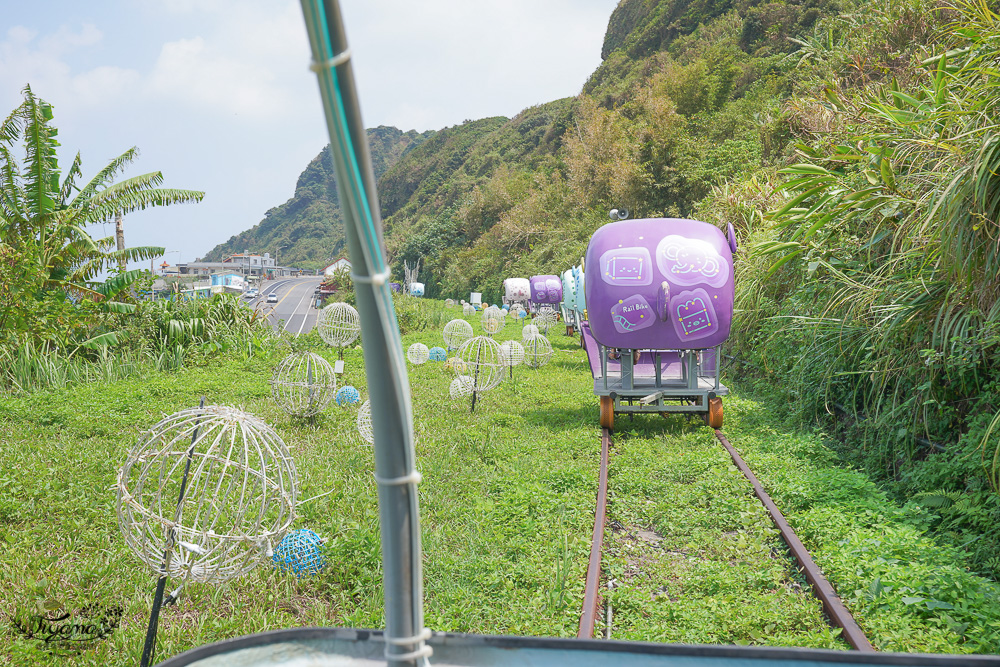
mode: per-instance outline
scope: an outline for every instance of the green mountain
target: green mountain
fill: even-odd
[[[511,119],[496,116],[421,134],[382,127],[369,131],[390,260],[400,276],[403,262],[420,262],[428,296],[462,296],[474,290],[496,300],[503,275],[552,272],[579,260],[590,234],[610,207],[627,207],[639,214],[686,214],[708,194],[713,184],[757,167],[779,150],[787,136],[765,136],[756,115],[774,109],[786,83],[778,63],[794,45],[788,38],[810,28],[822,11],[835,7],[831,0],[762,3],[725,0],[623,0],[611,15],[603,47],[603,63],[585,85],[582,95],[529,108]],[[281,264],[317,269],[343,252],[344,236],[327,147],[303,172],[291,200],[269,211],[258,225],[210,251],[206,261],[246,249],[280,250]]]
[[[330,149],[328,145],[309,164],[299,177],[294,194],[287,202],[267,211],[263,220],[252,228],[235,236],[214,248],[202,259],[206,261],[220,261],[227,255],[246,251],[275,253],[280,248],[279,259],[282,265],[311,269],[323,268],[344,251],[345,241]],[[381,126],[367,131],[375,175],[379,177],[394,165],[409,151],[424,141],[431,133],[404,132],[392,127]]]

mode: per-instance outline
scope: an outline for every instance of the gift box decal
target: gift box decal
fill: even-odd
[[[618,333],[630,333],[652,326],[656,318],[654,311],[645,298],[640,295],[634,295],[619,301],[611,308],[612,321]]]
[[[682,292],[670,300],[671,315],[675,332],[683,340],[695,340],[709,336],[717,332],[719,328],[718,318],[710,297],[704,289],[699,288],[694,290]]]
[[[643,247],[630,247],[626,248],[617,248],[604,252],[600,259],[602,277],[605,283],[612,285],[631,286],[644,286],[652,283],[652,266],[651,257],[648,249]]]

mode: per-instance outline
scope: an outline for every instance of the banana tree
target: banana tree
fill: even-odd
[[[163,174],[155,172],[115,181],[139,154],[135,146],[118,156],[82,186],[82,159],[78,153],[63,178],[55,151],[59,145],[51,106],[37,97],[27,85],[23,91],[24,101],[0,125],[0,256],[16,259],[0,267],[1,278],[9,280],[2,288],[4,298],[0,304],[0,332],[11,326],[25,333],[25,326],[32,318],[30,312],[40,298],[51,297],[106,302],[140,277],[138,272],[122,272],[110,286],[93,281],[101,272],[162,254],[162,247],[117,248],[113,237],[94,239],[87,231],[87,226],[150,207],[201,201],[204,192],[161,188]],[[23,157],[14,153],[19,143],[23,148]],[[111,306],[109,310],[121,312],[121,306]]]

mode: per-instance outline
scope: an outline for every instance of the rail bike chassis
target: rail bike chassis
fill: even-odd
[[[601,426],[613,430],[616,414],[681,414],[696,415],[713,428],[721,428],[723,419],[722,396],[728,395],[728,388],[719,381],[719,348],[699,350],[621,350],[601,345],[591,334],[585,322],[581,327],[581,344],[586,350],[594,381],[594,393],[599,397]]]

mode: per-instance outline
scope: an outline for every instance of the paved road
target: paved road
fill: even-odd
[[[314,292],[321,282],[321,278],[317,276],[310,277],[285,278],[264,282],[260,288],[260,296],[248,301],[251,307],[259,307],[273,327],[286,330],[295,335],[306,333],[315,327],[319,311],[315,306],[315,297]],[[277,295],[278,303],[267,303],[267,295],[273,292]]]

